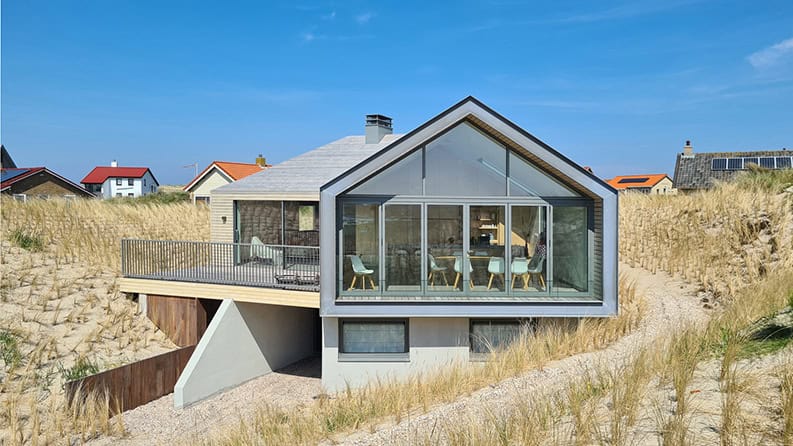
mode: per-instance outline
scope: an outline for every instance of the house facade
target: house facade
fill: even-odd
[[[365,135],[346,137],[211,192],[211,243],[123,241],[121,291],[138,295],[143,303],[168,301],[171,306],[193,301],[222,300],[216,312],[202,316],[209,323],[175,389],[175,403],[178,408],[309,355],[321,355],[323,387],[335,391],[380,379],[396,378],[455,362],[480,360],[491,347],[506,344],[525,324],[558,318],[607,317],[617,314],[617,268],[618,196],[615,189],[477,100],[470,96],[406,135],[393,135],[390,117],[367,115]],[[160,325],[166,333],[176,328]]]
[[[673,186],[673,181],[667,174],[640,174],[638,175],[625,175],[615,177],[607,181],[608,184],[619,191],[620,193],[631,192],[655,195],[673,195],[678,192]]]
[[[190,193],[191,198],[194,203],[201,202],[199,203],[210,204],[210,195],[211,191],[218,187],[229,184],[236,181],[258,172],[267,167],[273,167],[266,164],[266,159],[260,155],[256,159],[256,163],[243,163],[219,161],[214,161],[185,186],[183,190]]]
[[[44,167],[20,168],[7,168],[3,167],[0,174],[0,193],[13,196],[17,201],[27,201],[31,199],[41,199],[62,198],[71,199],[80,197],[85,198],[95,197],[79,185],[56,173]]]
[[[719,182],[730,181],[740,174],[749,170],[752,165],[765,169],[773,170],[790,169],[793,165],[793,151],[785,149],[779,150],[751,151],[719,152],[695,153],[690,141],[686,141],[683,152],[677,154],[673,181],[674,187],[682,193],[689,193],[712,188]]]
[[[134,198],[157,192],[160,185],[148,167],[119,167],[114,160],[109,167],[105,166],[95,167],[81,182],[86,190],[103,199],[118,198]]]

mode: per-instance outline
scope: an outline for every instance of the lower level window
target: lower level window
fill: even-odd
[[[407,320],[374,320],[370,321],[360,320],[341,320],[340,335],[340,353],[408,353],[408,337]]]
[[[470,326],[470,345],[472,353],[488,353],[505,347],[518,338],[527,325],[527,321],[515,319],[490,319],[488,320],[472,320]]]

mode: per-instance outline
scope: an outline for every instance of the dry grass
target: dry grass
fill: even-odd
[[[62,386],[65,378],[79,372],[75,365],[93,363],[107,369],[176,348],[144,315],[137,314],[136,305],[119,293],[117,285],[120,239],[124,237],[145,238],[208,238],[208,210],[181,204],[164,206],[112,204],[91,200],[64,201],[56,200],[20,203],[4,198],[0,199],[2,241],[0,245],[0,400],[0,444],[41,444],[82,442],[101,434],[119,434],[124,427],[109,421],[106,398],[99,395],[90,396],[83,404],[67,408]]]

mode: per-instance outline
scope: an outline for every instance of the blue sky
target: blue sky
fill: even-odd
[[[2,141],[19,165],[44,165],[78,182],[92,167],[117,159],[121,165],[150,166],[162,184],[185,184],[194,172],[181,166],[197,162],[202,168],[214,159],[251,162],[261,152],[273,164],[343,136],[362,133],[365,113],[379,113],[393,117],[396,131],[406,133],[467,95],[473,95],[580,164],[592,166],[598,176],[650,172],[673,172],[675,154],[689,138],[697,151],[793,148],[793,3],[789,1],[719,1],[673,0],[516,2],[511,0],[475,2],[264,2],[7,0],[2,3]]]

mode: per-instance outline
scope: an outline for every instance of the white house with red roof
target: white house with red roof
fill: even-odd
[[[148,167],[119,167],[114,159],[110,166],[96,166],[81,182],[85,188],[97,196],[105,199],[117,197],[129,198],[142,196],[157,192],[159,184]]]

